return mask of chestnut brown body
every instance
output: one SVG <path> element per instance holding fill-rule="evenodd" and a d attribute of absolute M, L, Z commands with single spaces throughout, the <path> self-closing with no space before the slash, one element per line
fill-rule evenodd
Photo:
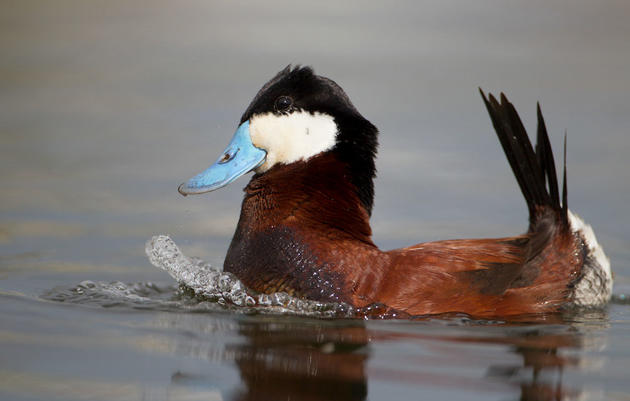
<path fill-rule="evenodd" d="M 571 284 L 578 278 L 583 262 L 583 242 L 557 219 L 553 211 L 541 209 L 541 216 L 529 233 L 516 237 L 493 239 L 472 239 L 431 242 L 385 252 L 378 249 L 372 241 L 368 215 L 335 155 L 331 153 L 317 156 L 308 161 L 275 168 L 262 175 L 254 177 L 246 188 L 240 220 L 226 258 L 224 269 L 235 274 L 248 286 L 260 292 L 285 291 L 294 295 L 324 301 L 343 301 L 358 307 L 379 303 L 411 315 L 418 315 L 459 312 L 482 317 L 556 311 L 569 301 Z"/>

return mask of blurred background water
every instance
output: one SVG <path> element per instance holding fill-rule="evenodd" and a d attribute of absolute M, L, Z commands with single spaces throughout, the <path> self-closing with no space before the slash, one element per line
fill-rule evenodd
<path fill-rule="evenodd" d="M 432 399 L 628 399 L 627 368 L 630 364 L 629 310 L 621 295 L 630 293 L 630 159 L 630 7 L 626 1 L 473 1 L 344 2 L 150 1 L 7 0 L 0 7 L 0 385 L 0 398 L 9 400 L 132 399 Z M 540 100 L 558 159 L 564 132 L 568 133 L 569 206 L 593 225 L 616 271 L 616 302 L 605 311 L 586 313 L 534 325 L 490 325 L 459 318 L 421 322 L 365 322 L 243 315 L 215 308 L 200 310 L 131 302 L 117 292 L 105 301 L 71 305 L 41 299 L 55 289 L 63 295 L 82 281 L 119 282 L 120 291 L 154 300 L 175 296 L 172 278 L 147 263 L 143 243 L 154 234 L 170 234 L 185 251 L 220 267 L 236 223 L 246 178 L 209 195 L 183 198 L 176 191 L 178 184 L 213 163 L 229 140 L 245 107 L 264 82 L 289 63 L 305 64 L 342 85 L 354 103 L 381 131 L 373 224 L 375 242 L 385 249 L 436 239 L 512 235 L 526 230 L 527 210 L 476 89 L 507 93 L 531 131 L 535 126 L 535 103 Z"/>

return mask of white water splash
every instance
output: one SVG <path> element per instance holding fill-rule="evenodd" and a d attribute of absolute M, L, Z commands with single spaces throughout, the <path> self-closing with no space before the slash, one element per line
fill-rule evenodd
<path fill-rule="evenodd" d="M 356 317 L 356 311 L 347 304 L 339 303 L 327 303 L 293 297 L 284 292 L 278 292 L 270 294 L 260 294 L 246 287 L 237 277 L 230 273 L 221 271 L 200 259 L 186 256 L 169 236 L 160 235 L 154 237 L 147 241 L 145 251 L 151 263 L 167 272 L 181 285 L 193 291 L 196 296 L 208 301 L 214 302 L 224 305 L 233 305 L 246 308 L 252 312 L 271 313 L 285 313 L 309 316 L 332 317 Z"/>

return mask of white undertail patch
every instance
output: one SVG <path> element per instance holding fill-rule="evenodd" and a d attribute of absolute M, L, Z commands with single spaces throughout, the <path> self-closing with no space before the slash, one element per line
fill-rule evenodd
<path fill-rule="evenodd" d="M 568 211 L 569 221 L 572 231 L 577 233 L 582 239 L 587 247 L 586 256 L 580 277 L 575 286 L 573 297 L 574 304 L 580 306 L 597 306 L 602 305 L 608 302 L 612 295 L 612 289 L 613 279 L 609 259 L 605 254 L 595 235 L 591 226 L 587 224 L 578 216 L 570 211 Z"/>
<path fill-rule="evenodd" d="M 250 120 L 250 136 L 253 144 L 257 147 L 265 150 L 267 154 L 265 162 L 256 169 L 257 174 L 266 171 L 278 163 L 288 164 L 302 160 L 306 160 L 322 152 L 329 150 L 335 145 L 338 129 L 332 116 L 321 113 L 311 113 L 304 111 L 297 111 L 286 115 L 278 115 L 271 113 L 253 116 Z"/>

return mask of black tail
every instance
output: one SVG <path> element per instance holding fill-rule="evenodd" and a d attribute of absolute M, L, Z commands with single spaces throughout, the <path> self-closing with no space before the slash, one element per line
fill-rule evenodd
<path fill-rule="evenodd" d="M 568 227 L 567 191 L 566 182 L 566 134 L 564 145 L 564 153 L 565 159 L 564 166 L 562 204 L 560 200 L 554 159 L 544 120 L 539 105 L 537 107 L 538 126 L 537 133 L 537 143 L 534 150 L 524 127 L 514 107 L 501 92 L 500 103 L 491 93 L 488 100 L 480 88 L 480 92 L 491 118 L 493 125 L 528 206 L 530 219 L 530 230 L 546 209 L 551 208 L 559 218 L 564 227 Z"/>

